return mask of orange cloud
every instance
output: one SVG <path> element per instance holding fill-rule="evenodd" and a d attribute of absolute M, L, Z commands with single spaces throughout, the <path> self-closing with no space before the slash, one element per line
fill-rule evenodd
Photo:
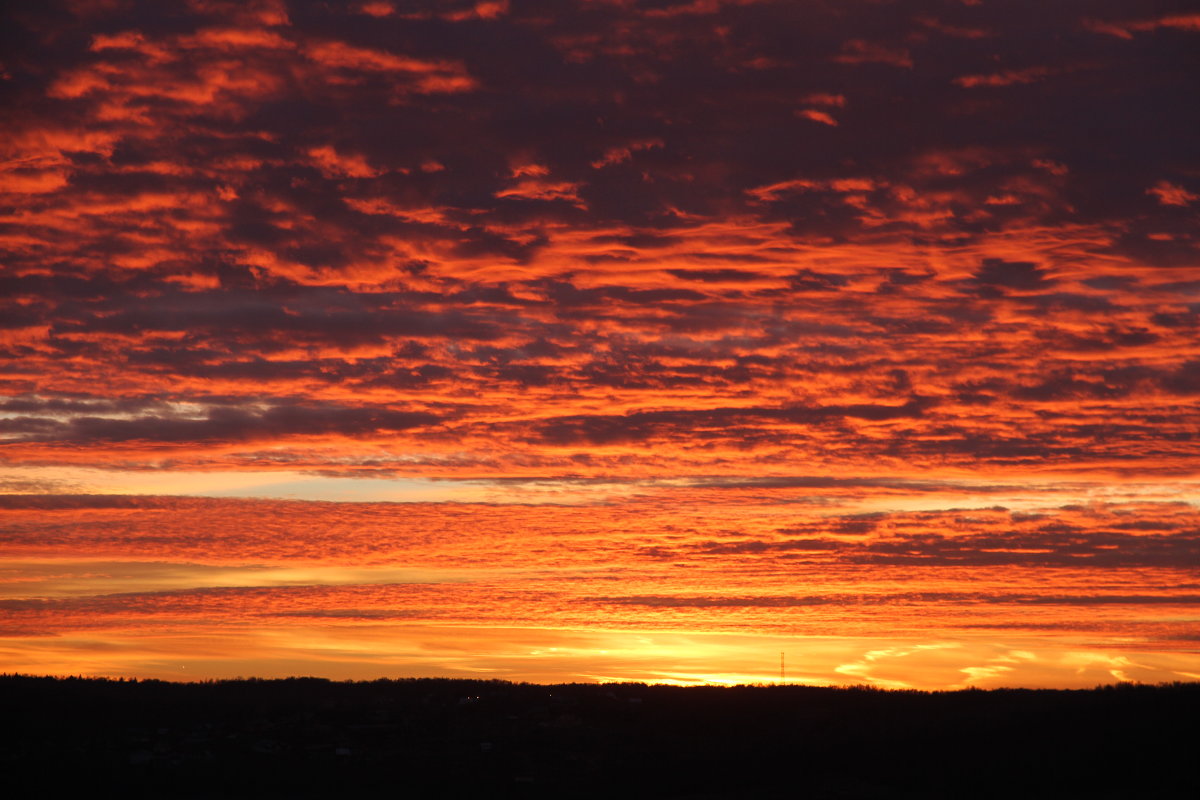
<path fill-rule="evenodd" d="M 665 147 L 661 139 L 656 138 L 643 141 L 632 142 L 627 145 L 608 149 L 600 159 L 591 162 L 591 166 L 596 169 L 629 161 L 635 152 Z"/>
<path fill-rule="evenodd" d="M 913 61 L 908 50 L 862 39 L 851 39 L 844 43 L 839 54 L 833 58 L 835 62 L 856 65 L 860 64 L 877 63 L 906 68 L 913 68 Z"/>
<path fill-rule="evenodd" d="M 998 87 L 1032 83 L 1038 81 L 1051 74 L 1052 71 L 1044 67 L 1033 67 L 1024 69 L 1006 71 L 998 73 L 960 76 L 954 79 L 954 83 L 965 88 L 988 87 Z"/>
<path fill-rule="evenodd" d="M 325 66 L 334 68 L 369 71 L 425 73 L 452 72 L 461 70 L 461 66 L 450 63 L 421 60 L 384 51 L 354 46 L 338 41 L 313 42 L 305 50 L 309 58 Z"/>
<path fill-rule="evenodd" d="M 1165 180 L 1163 180 L 1146 190 L 1146 193 L 1157 197 L 1160 203 L 1164 205 L 1185 206 L 1200 198 L 1200 195 L 1189 192 L 1183 187 Z"/>
<path fill-rule="evenodd" d="M 581 207 L 586 206 L 578 193 L 581 183 L 562 181 L 558 182 L 532 178 L 518 181 L 514 184 L 497 192 L 495 196 L 499 198 L 516 198 L 536 200 L 565 200 Z"/>
<path fill-rule="evenodd" d="M 803 102 L 808 104 L 841 108 L 846 106 L 846 100 L 844 95 L 827 93 L 814 93 L 808 95 L 803 98 Z"/>
<path fill-rule="evenodd" d="M 1083 20 L 1083 26 L 1090 31 L 1111 35 L 1121 38 L 1128 39 L 1133 38 L 1133 33 L 1152 31 L 1164 28 L 1190 32 L 1200 31 L 1200 15 L 1194 14 L 1177 14 L 1150 19 L 1119 21 L 1107 21 L 1088 18 Z"/>
<path fill-rule="evenodd" d="M 361 9 L 362 13 L 378 18 L 390 16 L 395 13 L 395 9 L 393 5 L 387 2 L 378 1 L 376 2 L 369 2 L 362 4 Z"/>
<path fill-rule="evenodd" d="M 830 115 L 826 112 L 814 109 L 805 109 L 794 112 L 799 116 L 834 127 L 838 125 L 837 121 Z"/>
<path fill-rule="evenodd" d="M 366 178 L 379 176 L 380 171 L 370 166 L 363 156 L 355 154 L 348 155 L 339 153 L 329 145 L 310 149 L 309 154 L 320 170 L 329 177 L 343 177 Z"/>

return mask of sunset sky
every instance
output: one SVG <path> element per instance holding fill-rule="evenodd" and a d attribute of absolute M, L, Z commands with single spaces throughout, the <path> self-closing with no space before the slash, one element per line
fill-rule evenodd
<path fill-rule="evenodd" d="M 1090 686 L 1122 680 L 1200 680 L 1200 3 L 1133 0 L 397 0 L 393 2 L 17 0 L 0 22 L 0 671 L 193 679 L 243 675 L 363 678 L 436 675 L 542 681 L 770 682 L 787 681 L 893 687 Z"/>

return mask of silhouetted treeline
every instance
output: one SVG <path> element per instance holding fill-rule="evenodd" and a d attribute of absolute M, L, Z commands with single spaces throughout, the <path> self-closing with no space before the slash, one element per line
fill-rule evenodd
<path fill-rule="evenodd" d="M 440 679 L 335 682 L 311 678 L 190 683 L 0 676 L 0 764 L 6 797 L 52 797 L 85 788 L 126 797 L 224 798 L 229 797 L 490 797 L 821 798 L 1200 797 L 1199 740 L 1200 684 L 1122 685 L 1080 691 L 1028 690 L 925 692 L 783 686 L 685 688 L 636 684 L 539 685 Z"/>

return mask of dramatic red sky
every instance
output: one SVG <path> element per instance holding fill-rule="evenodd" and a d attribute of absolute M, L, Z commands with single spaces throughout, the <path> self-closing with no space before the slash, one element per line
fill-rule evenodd
<path fill-rule="evenodd" d="M 932 688 L 1200 679 L 1200 104 L 1200 4 L 1130 0 L 542 0 L 369 2 L 17 0 L 0 24 L 0 671 L 182 678 L 303 674 L 347 678 L 441 674 L 531 680 L 768 681 L 785 652 L 789 681 Z"/>

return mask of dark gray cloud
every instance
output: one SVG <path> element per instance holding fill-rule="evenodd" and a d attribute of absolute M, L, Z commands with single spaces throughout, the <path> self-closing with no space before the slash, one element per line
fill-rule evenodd
<path fill-rule="evenodd" d="M 443 421 L 439 415 L 420 411 L 400 411 L 384 408 L 294 405 L 275 405 L 262 409 L 233 406 L 211 406 L 202 416 L 186 416 L 182 413 L 120 417 L 73 415 L 59 419 L 39 417 L 14 417 L 1 421 L 0 430 L 10 435 L 9 442 L 42 441 L 80 443 L 142 441 L 173 443 L 213 440 L 224 441 L 242 441 L 283 436 L 336 434 L 353 437 L 433 425 Z"/>

